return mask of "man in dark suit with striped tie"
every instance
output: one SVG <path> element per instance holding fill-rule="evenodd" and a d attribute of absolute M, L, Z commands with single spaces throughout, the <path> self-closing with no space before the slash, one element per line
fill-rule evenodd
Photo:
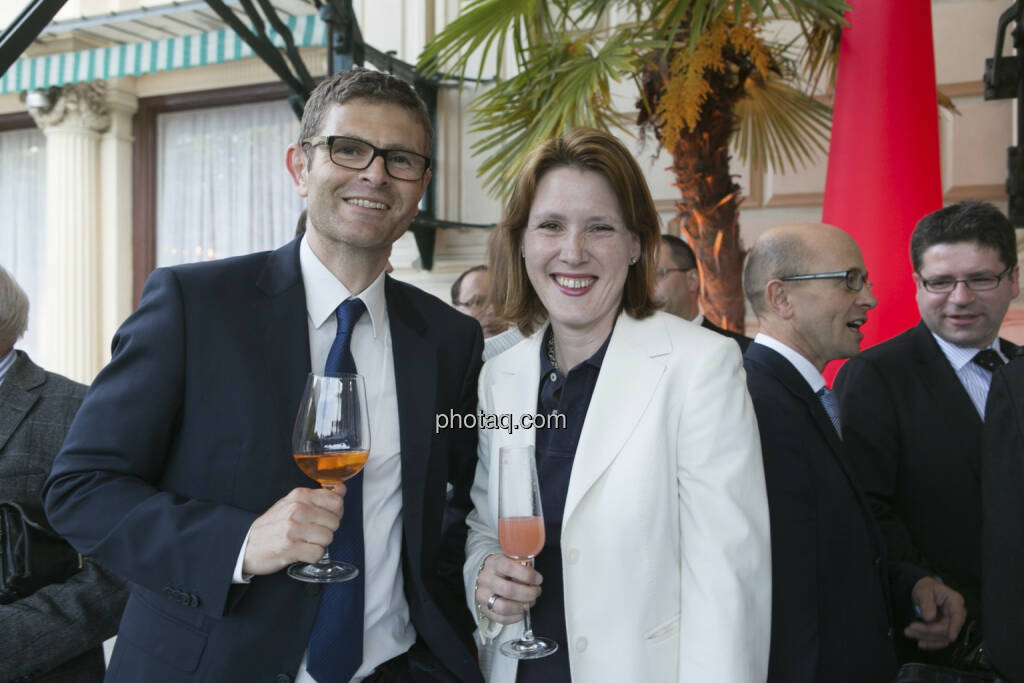
<path fill-rule="evenodd" d="M 956 636 L 965 617 L 962 597 L 919 569 L 886 561 L 884 546 L 848 463 L 844 444 L 845 426 L 840 423 L 836 405 L 821 373 L 827 361 L 858 354 L 867 312 L 877 305 L 859 248 L 847 234 L 832 226 L 811 224 L 778 227 L 763 233 L 749 254 L 744 275 L 745 293 L 760 323 L 760 331 L 744 355 L 748 386 L 759 424 L 771 522 L 773 591 L 769 683 L 889 683 L 896 673 L 897 662 L 892 640 L 895 626 L 926 648 L 944 647 Z M 923 619 L 911 616 L 916 605 Z"/>
<path fill-rule="evenodd" d="M 835 380 L 845 434 L 857 457 L 850 460 L 881 528 L 891 558 L 923 566 L 964 595 L 971 619 L 980 618 L 982 509 L 980 479 L 984 409 L 993 371 L 1014 354 L 1015 346 L 997 335 L 1011 300 L 1019 294 L 1015 229 L 998 209 L 984 202 L 964 201 L 922 217 L 911 236 L 910 252 L 921 322 L 895 338 L 874 347 L 845 364 Z M 954 665 L 952 648 L 931 658 L 934 663 Z M 912 648 L 903 658 L 920 658 Z"/>
<path fill-rule="evenodd" d="M 112 361 L 95 379 L 45 486 L 48 519 L 78 548 L 128 578 L 133 585 L 106 680 L 115 682 L 258 681 L 340 683 L 351 681 L 479 681 L 470 616 L 461 597 L 466 508 L 475 462 L 474 430 L 434 431 L 436 413 L 474 413 L 482 344 L 480 326 L 430 295 L 386 276 L 390 247 L 408 228 L 430 179 L 431 125 L 423 104 L 409 85 L 384 72 L 354 69 L 323 80 L 307 102 L 298 141 L 287 149 L 287 166 L 300 195 L 308 199 L 305 234 L 276 251 L 158 270 L 148 280 L 137 309 L 114 338 Z M 291 431 L 307 374 L 358 370 L 366 382 L 372 448 L 364 470 L 336 492 L 315 488 L 292 460 Z M 294 562 L 315 562 L 328 546 L 361 566 L 358 580 L 326 586 L 295 581 L 282 571 Z"/>

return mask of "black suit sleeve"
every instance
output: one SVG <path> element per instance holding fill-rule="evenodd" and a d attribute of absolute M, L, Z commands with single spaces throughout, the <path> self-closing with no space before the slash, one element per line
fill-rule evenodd
<path fill-rule="evenodd" d="M 1024 521 L 1024 400 L 1019 395 L 1015 406 L 1011 389 L 1011 377 L 1017 381 L 1018 393 L 1024 378 L 1024 360 L 1015 360 L 1011 365 L 994 374 L 986 408 L 985 439 L 982 473 L 982 490 L 984 510 L 982 580 L 983 624 L 987 649 L 994 664 L 1009 680 L 1024 681 L 1024 655 L 1019 644 L 1024 630 Z"/>
<path fill-rule="evenodd" d="M 758 417 L 770 514 L 772 557 L 772 628 L 768 683 L 815 683 L 820 649 L 820 619 L 830 615 L 820 615 L 818 578 L 819 552 L 817 534 L 817 487 L 806 457 L 821 457 L 826 454 L 809 453 L 801 427 L 807 423 L 807 417 L 781 408 L 764 397 L 772 393 L 753 391 L 755 411 Z"/>
<path fill-rule="evenodd" d="M 900 429 L 897 418 L 897 410 L 889 387 L 875 366 L 862 358 L 855 357 L 846 362 L 837 376 L 835 386 L 840 406 L 840 417 L 849 465 L 856 475 L 883 534 L 890 559 L 914 564 L 927 569 L 929 565 L 914 543 L 910 532 L 894 505 L 898 486 L 900 462 Z"/>

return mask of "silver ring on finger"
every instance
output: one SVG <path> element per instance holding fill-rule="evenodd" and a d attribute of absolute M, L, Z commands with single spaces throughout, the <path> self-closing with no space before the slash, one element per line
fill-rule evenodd
<path fill-rule="evenodd" d="M 492 594 L 488 599 L 486 603 L 486 608 L 491 611 L 493 611 L 493 608 L 496 601 L 500 597 L 496 594 Z"/>

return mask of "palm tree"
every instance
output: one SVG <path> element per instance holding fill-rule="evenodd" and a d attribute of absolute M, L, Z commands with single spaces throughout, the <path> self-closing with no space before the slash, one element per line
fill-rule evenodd
<path fill-rule="evenodd" d="M 487 188 L 496 195 L 507 188 L 530 150 L 547 138 L 578 125 L 627 130 L 635 123 L 654 136 L 673 158 L 671 170 L 680 193 L 676 216 L 697 254 L 704 283 L 703 309 L 720 326 L 742 332 L 744 316 L 741 275 L 744 253 L 739 238 L 738 209 L 742 197 L 730 171 L 730 143 L 734 141 L 742 158 L 781 171 L 809 162 L 826 149 L 831 110 L 812 96 L 822 78 L 832 83 L 845 0 L 471 0 L 460 15 L 425 47 L 420 66 L 429 73 L 446 72 L 465 79 L 472 63 L 478 63 L 477 77 L 488 67 L 500 74 L 514 72 L 473 100 L 473 131 L 484 133 L 471 150 L 484 157 L 481 168 Z M 638 92 L 636 116 L 625 115 L 612 99 L 612 83 L 632 79 Z M 767 21 L 788 18 L 796 36 L 789 40 L 765 37 Z M 514 65 L 506 64 L 506 54 L 514 57 Z"/>

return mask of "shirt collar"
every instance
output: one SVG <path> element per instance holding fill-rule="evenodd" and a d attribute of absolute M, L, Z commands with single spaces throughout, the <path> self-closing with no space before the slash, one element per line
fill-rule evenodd
<path fill-rule="evenodd" d="M 16 353 L 14 348 L 0 358 L 0 383 L 2 383 L 9 372 L 10 369 L 13 365 L 16 358 Z"/>
<path fill-rule="evenodd" d="M 704 317 L 702 313 L 698 313 L 696 317 L 691 320 L 691 322 L 697 325 L 702 325 L 704 320 Z"/>
<path fill-rule="evenodd" d="M 361 292 L 354 296 L 315 255 L 303 235 L 300 245 L 300 267 L 306 294 L 307 312 L 315 327 L 319 328 L 331 317 L 342 302 L 350 298 L 357 298 L 363 301 L 371 320 L 374 338 L 377 338 L 382 326 L 386 321 L 385 274 L 384 269 L 372 283 Z"/>
<path fill-rule="evenodd" d="M 932 332 L 933 337 L 937 343 L 954 370 L 958 372 L 971 363 L 974 357 L 981 351 L 986 349 L 981 349 L 966 347 L 962 347 L 951 343 Z M 1004 361 L 1007 361 L 1000 348 L 998 335 L 989 346 L 984 348 L 995 350 Z"/>
<path fill-rule="evenodd" d="M 792 364 L 808 384 L 813 392 L 817 393 L 820 389 L 826 386 L 826 382 L 823 376 L 811 362 L 789 346 L 769 335 L 759 332 L 755 337 L 753 343 L 761 344 L 776 351 Z"/>

